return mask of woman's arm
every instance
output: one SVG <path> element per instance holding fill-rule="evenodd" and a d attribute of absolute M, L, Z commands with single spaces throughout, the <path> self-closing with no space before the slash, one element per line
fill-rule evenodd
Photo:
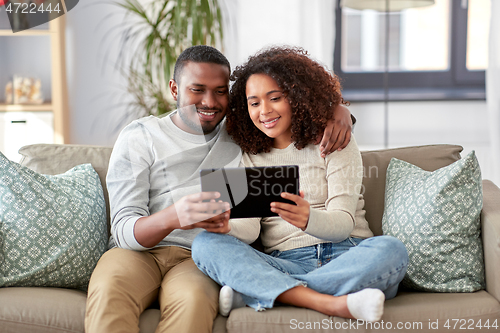
<path fill-rule="evenodd" d="M 363 169 L 360 151 L 353 136 L 350 143 L 346 148 L 327 157 L 326 162 L 326 177 L 328 189 L 327 199 L 325 202 L 325 210 L 313 209 L 311 211 L 308 224 L 305 232 L 313 236 L 334 242 L 339 242 L 350 236 L 355 226 L 355 216 L 362 184 Z"/>

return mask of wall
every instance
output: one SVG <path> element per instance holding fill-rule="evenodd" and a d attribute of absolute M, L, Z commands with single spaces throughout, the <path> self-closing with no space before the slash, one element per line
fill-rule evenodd
<path fill-rule="evenodd" d="M 424 101 L 420 102 L 389 102 L 389 148 L 405 146 L 443 143 L 444 144 L 456 144 L 464 146 L 463 157 L 472 150 L 476 152 L 483 174 L 483 178 L 491 179 L 493 175 L 490 143 L 488 131 L 488 117 L 486 101 Z M 354 132 L 360 149 L 365 150 L 384 148 L 384 103 L 352 103 L 349 108 L 358 120 Z"/>
<path fill-rule="evenodd" d="M 113 145 L 119 131 L 129 120 L 126 116 L 126 100 L 123 93 L 125 84 L 122 78 L 114 68 L 114 61 L 117 57 L 119 40 L 115 29 L 123 21 L 123 16 L 115 5 L 104 4 L 97 0 L 88 0 L 80 4 L 67 14 L 67 48 L 69 97 L 71 112 L 71 142 L 80 144 Z M 491 173 L 486 101 L 440 101 L 436 102 L 390 102 L 390 110 L 389 135 L 390 147 L 440 143 L 460 144 L 465 147 L 464 154 L 475 149 L 485 178 Z M 247 56 L 260 48 L 255 38 L 247 34 L 245 38 L 236 38 L 242 24 L 251 24 L 253 15 L 249 15 L 250 8 L 248 2 L 230 1 L 225 4 L 235 15 L 229 26 L 229 32 L 226 36 L 225 51 L 233 67 L 245 60 Z M 358 119 L 355 132 L 358 143 L 362 149 L 372 149 L 383 148 L 383 103 L 353 103 L 349 109 Z M 303 35 L 294 37 L 290 34 L 284 37 L 282 29 L 270 29 L 265 40 L 260 40 L 262 46 L 281 40 L 288 43 L 305 43 Z M 292 11 L 288 15 L 289 19 L 300 17 L 304 20 L 301 24 L 310 25 L 302 11 Z M 325 59 L 325 49 L 319 48 L 311 52 L 317 59 Z M 283 18 L 281 24 L 285 24 L 288 19 Z M 314 7 L 318 11 L 322 7 L 318 5 Z M 295 19 L 290 24 L 299 24 Z"/>
<path fill-rule="evenodd" d="M 68 91 L 70 108 L 71 138 L 71 143 L 112 146 L 121 128 L 129 121 L 126 115 L 127 99 L 124 80 L 115 67 L 119 49 L 119 36 L 117 29 L 123 21 L 123 14 L 116 5 L 97 0 L 82 1 L 72 10 L 67 15 L 66 44 Z"/>
<path fill-rule="evenodd" d="M 122 23 L 123 15 L 118 7 L 98 0 L 88 0 L 80 3 L 67 14 L 67 60 L 71 131 L 71 142 L 81 144 L 112 145 L 116 139 L 118 131 L 130 120 L 127 116 L 125 89 L 126 83 L 114 68 L 119 49 L 119 34 L 117 28 Z M 268 0 L 245 1 L 241 0 L 222 0 L 224 10 L 232 13 L 227 27 L 224 51 L 230 61 L 233 68 L 247 59 L 247 57 L 266 45 L 278 43 L 302 45 L 308 49 L 314 57 L 324 63 L 331 63 L 333 58 L 333 2 L 328 2 L 326 11 L 324 0 L 310 0 L 306 4 L 299 0 L 277 0 L 274 4 L 287 15 L 276 15 L 275 11 L 262 11 Z M 241 29 L 254 24 L 257 14 L 267 15 L 257 29 Z M 263 37 L 253 38 L 254 34 L 259 32 Z M 322 38 L 330 40 L 328 43 L 322 42 Z"/>

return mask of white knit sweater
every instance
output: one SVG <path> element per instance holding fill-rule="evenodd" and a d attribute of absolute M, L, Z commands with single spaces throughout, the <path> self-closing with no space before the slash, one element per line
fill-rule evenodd
<path fill-rule="evenodd" d="M 243 219 L 231 219 L 231 234 L 247 243 L 253 242 L 258 237 L 262 226 L 261 239 L 267 253 L 277 250 L 283 251 L 328 242 L 340 242 L 350 236 L 354 237 L 365 238 L 373 236 L 365 217 L 364 200 L 361 194 L 363 171 L 361 156 L 354 137 L 345 149 L 332 153 L 325 158 L 321 158 L 318 146 L 314 145 L 309 145 L 300 150 L 296 149 L 293 144 L 284 149 L 273 149 L 268 153 L 261 153 L 256 155 L 244 154 L 241 163 L 245 166 L 299 165 L 300 189 L 305 192 L 305 198 L 310 204 L 311 209 L 307 228 L 303 231 L 279 217 Z"/>

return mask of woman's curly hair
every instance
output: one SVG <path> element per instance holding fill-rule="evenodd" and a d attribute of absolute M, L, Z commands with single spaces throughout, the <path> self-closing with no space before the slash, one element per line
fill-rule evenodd
<path fill-rule="evenodd" d="M 310 58 L 304 49 L 295 47 L 272 47 L 261 51 L 250 57 L 246 63 L 237 67 L 230 78 L 234 82 L 230 91 L 230 108 L 226 116 L 228 133 L 244 152 L 255 154 L 262 152 L 269 152 L 274 141 L 256 127 L 249 116 L 246 94 L 246 84 L 250 76 L 254 74 L 265 74 L 273 78 L 281 89 L 290 104 L 292 113 L 292 139 L 296 148 L 301 149 L 311 143 L 315 143 L 319 135 L 322 135 L 328 120 L 332 118 L 334 108 L 340 104 L 348 104 L 342 99 L 340 82 L 336 75 L 328 71 L 320 64 Z"/>

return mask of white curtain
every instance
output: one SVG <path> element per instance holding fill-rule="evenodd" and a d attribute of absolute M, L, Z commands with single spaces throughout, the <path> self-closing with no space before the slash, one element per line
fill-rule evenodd
<path fill-rule="evenodd" d="M 491 159 L 493 163 L 493 170 L 491 180 L 500 187 L 500 21 L 496 18 L 500 17 L 500 0 L 491 0 L 491 13 L 489 41 L 489 62 L 486 74 L 486 88 L 487 104 L 489 117 L 488 122 L 489 122 L 491 149 Z"/>
<path fill-rule="evenodd" d="M 230 61 L 233 68 L 245 62 L 249 56 L 268 45 L 290 45 L 303 47 L 317 60 L 333 71 L 333 60 L 335 29 L 335 8 L 336 0 L 255 0 L 251 1 L 245 0 L 221 0 L 225 13 L 225 21 L 224 52 Z"/>

